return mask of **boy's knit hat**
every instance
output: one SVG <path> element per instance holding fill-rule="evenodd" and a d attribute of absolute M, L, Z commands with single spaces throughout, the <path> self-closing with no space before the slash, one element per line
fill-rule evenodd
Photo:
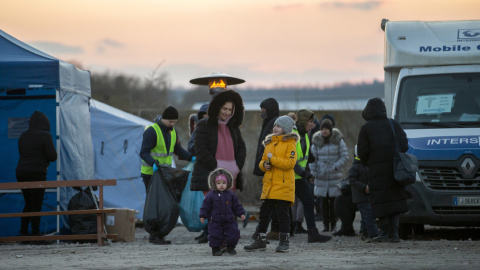
<path fill-rule="evenodd" d="M 170 106 L 166 108 L 162 114 L 162 118 L 168 120 L 176 120 L 180 117 L 179 116 L 177 109 L 171 106 Z"/>
<path fill-rule="evenodd" d="M 332 126 L 335 127 L 335 121 L 333 115 L 329 114 L 324 115 L 320 120 L 320 124 L 323 120 L 328 119 L 332 122 Z"/>
<path fill-rule="evenodd" d="M 274 123 L 274 125 L 277 125 L 281 127 L 285 134 L 286 133 L 291 133 L 295 124 L 295 121 L 289 116 L 282 116 L 278 118 L 277 119 Z"/>

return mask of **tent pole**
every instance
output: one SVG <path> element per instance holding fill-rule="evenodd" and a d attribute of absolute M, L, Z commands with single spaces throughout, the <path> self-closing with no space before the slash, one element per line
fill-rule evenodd
<path fill-rule="evenodd" d="M 60 147 L 60 130 L 59 117 L 60 111 L 59 104 L 60 100 L 59 95 L 59 91 L 60 90 L 56 89 L 56 138 L 57 154 L 56 169 L 57 181 L 61 181 L 60 176 L 60 163 L 61 157 L 60 152 L 61 154 Z M 60 187 L 57 187 L 57 211 L 60 211 Z M 57 215 L 56 226 L 57 224 L 57 231 L 56 229 L 58 236 L 60 233 L 60 217 L 61 216 Z M 59 244 L 61 240 L 57 240 L 57 244 Z"/>

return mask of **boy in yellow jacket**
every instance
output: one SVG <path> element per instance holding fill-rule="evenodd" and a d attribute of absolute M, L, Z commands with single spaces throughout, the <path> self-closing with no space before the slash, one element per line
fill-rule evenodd
<path fill-rule="evenodd" d="M 267 136 L 264 142 L 265 148 L 262 159 L 258 165 L 261 170 L 265 172 L 263 180 L 263 185 L 261 197 L 262 203 L 259 216 L 260 220 L 255 233 L 255 242 L 243 248 L 247 251 L 266 250 L 266 233 L 270 220 L 271 213 L 275 206 L 277 207 L 277 213 L 279 221 L 280 241 L 279 245 L 276 249 L 276 252 L 289 252 L 289 241 L 290 223 L 289 208 L 293 204 L 295 197 L 295 174 L 293 169 L 297 161 L 296 144 L 300 136 L 292 131 L 295 124 L 294 120 L 288 116 L 281 116 L 274 123 L 273 133 Z"/>

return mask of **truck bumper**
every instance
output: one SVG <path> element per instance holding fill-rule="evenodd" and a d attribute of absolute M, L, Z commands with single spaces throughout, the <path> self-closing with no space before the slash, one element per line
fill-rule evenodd
<path fill-rule="evenodd" d="M 428 224 L 434 226 L 480 226 L 480 206 L 454 206 L 453 202 L 453 198 L 459 196 L 466 196 L 479 197 L 478 192 L 473 192 L 437 191 L 433 191 L 426 188 L 422 182 L 418 181 L 414 184 L 406 187 L 407 196 L 408 212 L 401 216 L 400 223 L 417 224 Z"/>

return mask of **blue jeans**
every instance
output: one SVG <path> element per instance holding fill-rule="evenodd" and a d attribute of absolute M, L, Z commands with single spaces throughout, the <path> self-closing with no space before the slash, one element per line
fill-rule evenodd
<path fill-rule="evenodd" d="M 376 220 L 373 218 L 371 205 L 370 202 L 363 202 L 361 203 L 357 203 L 357 207 L 359 210 L 361 214 L 362 222 L 363 223 L 365 224 L 365 228 L 368 234 L 368 237 L 373 237 L 377 236 L 379 232 L 377 227 Z"/>

